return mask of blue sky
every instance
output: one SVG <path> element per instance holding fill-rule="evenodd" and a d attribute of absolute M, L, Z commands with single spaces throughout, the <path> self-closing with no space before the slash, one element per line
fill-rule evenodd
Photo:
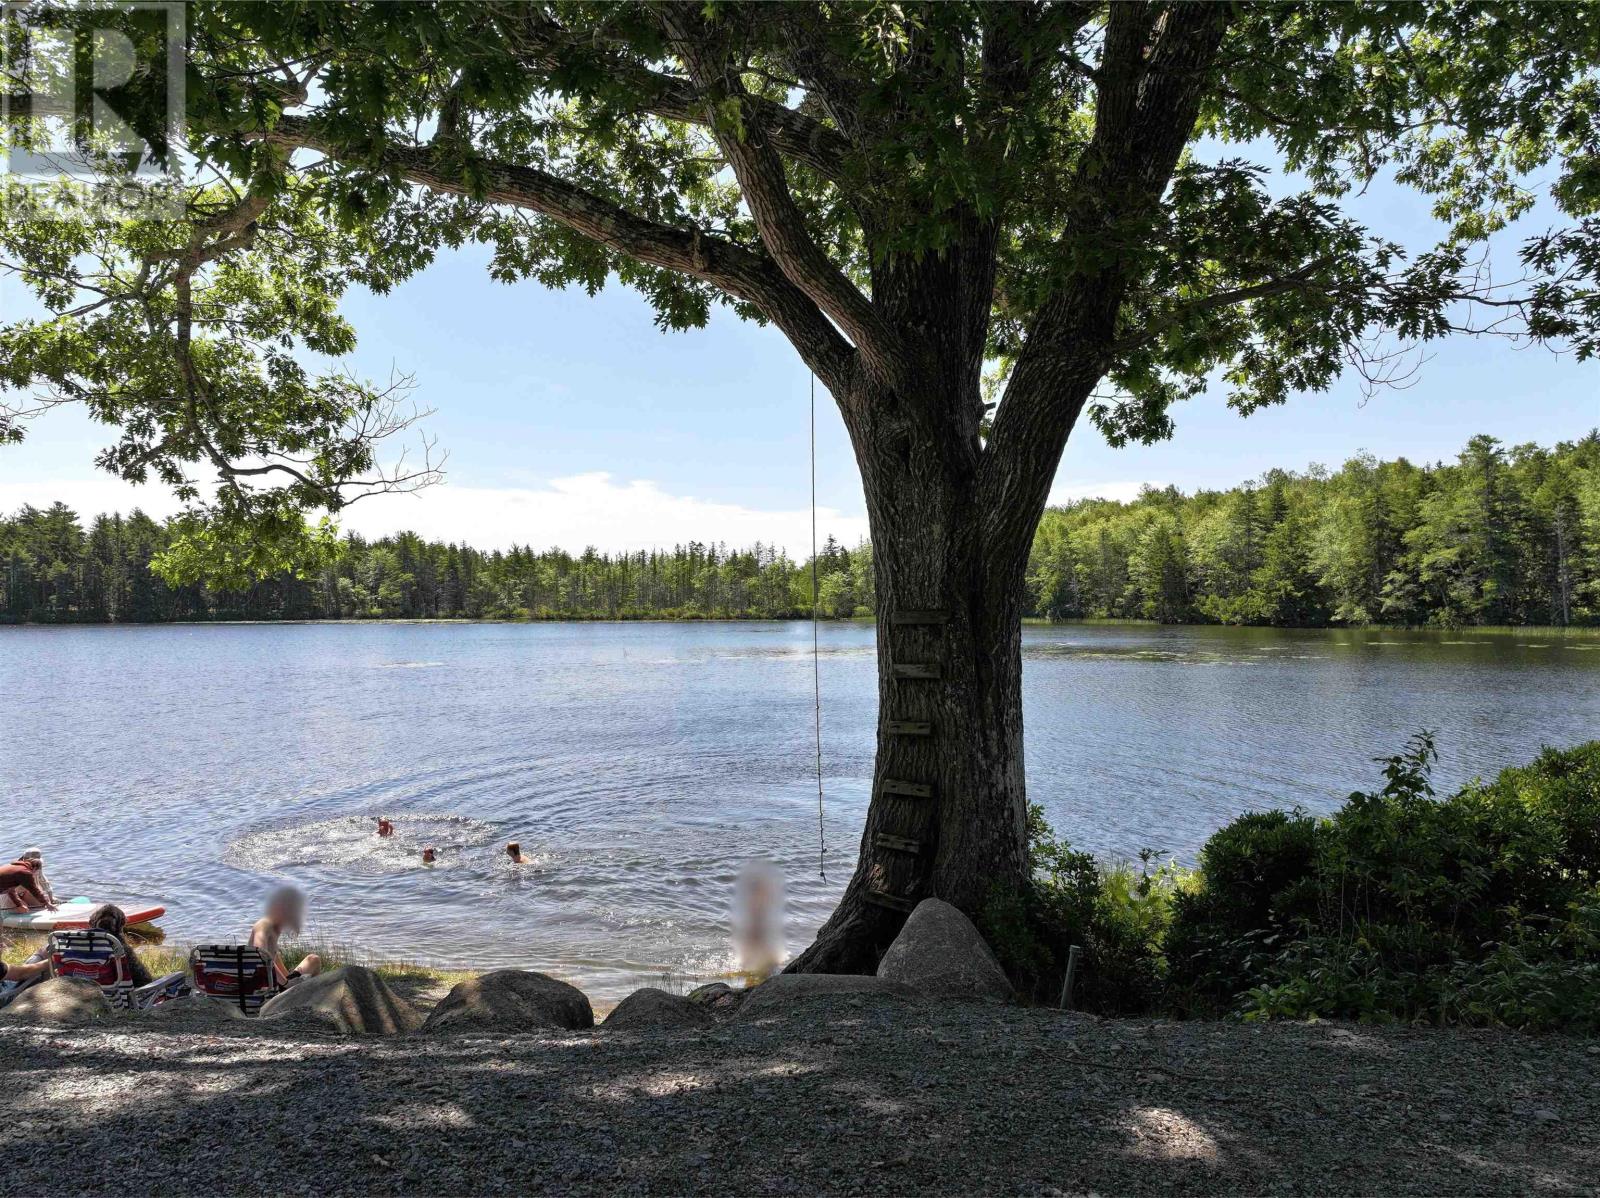
<path fill-rule="evenodd" d="M 396 369 L 416 375 L 418 402 L 437 411 L 426 423 L 449 454 L 447 483 L 420 496 L 375 498 L 350 509 L 345 525 L 372 535 L 403 528 L 492 548 L 514 542 L 621 549 L 687 540 L 776 541 L 800 553 L 808 538 L 807 372 L 780 335 L 718 311 L 706 330 L 662 334 L 643 301 L 615 284 L 597 297 L 490 281 L 478 250 L 447 256 L 387 297 L 352 292 L 345 306 L 362 339 L 352 366 L 379 379 Z M 1086 421 L 1075 431 L 1056 478 L 1057 500 L 1095 494 L 1126 497 L 1148 482 L 1184 488 L 1231 486 L 1275 466 L 1336 465 L 1361 450 L 1427 462 L 1449 457 L 1480 431 L 1512 443 L 1571 439 L 1600 424 L 1600 367 L 1499 341 L 1459 339 L 1432 345 L 1415 387 L 1364 399 L 1354 378 L 1245 419 L 1226 409 L 1221 389 L 1176 409 L 1177 436 L 1166 444 L 1111 449 Z M 37 424 L 25 445 L 0 449 L 0 511 L 61 497 L 84 512 L 141 504 L 157 515 L 174 509 L 170 498 L 152 486 L 136 491 L 94 471 L 91 457 L 110 438 L 75 412 L 56 412 Z M 854 459 L 830 399 L 818 392 L 818 487 L 822 529 L 852 543 L 867 528 Z M 1357 203 L 1360 214 L 1386 233 L 1417 245 L 1428 227 L 1414 196 L 1381 187 Z M 20 310 L 16 286 L 0 283 L 0 320 Z"/>

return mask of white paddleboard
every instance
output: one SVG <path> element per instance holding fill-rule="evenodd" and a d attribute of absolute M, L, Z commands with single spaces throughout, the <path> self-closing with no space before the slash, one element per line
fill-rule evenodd
<path fill-rule="evenodd" d="M 45 909 L 25 912 L 13 910 L 0 910 L 0 926 L 10 929 L 47 933 L 54 930 L 86 927 L 91 913 L 102 902 L 113 900 L 96 900 L 81 896 L 60 901 L 56 911 Z M 126 902 L 119 902 L 129 925 L 151 922 L 165 913 L 164 906 Z"/>

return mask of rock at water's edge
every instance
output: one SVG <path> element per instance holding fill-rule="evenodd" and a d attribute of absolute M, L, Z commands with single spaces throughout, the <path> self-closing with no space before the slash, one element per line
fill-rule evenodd
<path fill-rule="evenodd" d="M 113 1009 L 97 984 L 86 978 L 52 977 L 28 986 L 19 993 L 0 1013 L 15 1020 L 68 1025 L 78 1025 L 100 1021 L 112 1015 Z"/>
<path fill-rule="evenodd" d="M 627 996 L 607 1017 L 601 1027 L 630 1029 L 704 1027 L 713 1021 L 708 1007 L 656 988 L 643 988 Z"/>
<path fill-rule="evenodd" d="M 592 1007 L 583 992 L 564 982 L 533 971 L 502 969 L 463 981 L 454 987 L 427 1017 L 423 1032 L 491 1032 L 510 1033 L 557 1029 L 579 1030 L 594 1026 Z"/>
<path fill-rule="evenodd" d="M 919 903 L 880 962 L 877 977 L 906 984 L 925 993 L 949 997 L 972 997 L 1005 1001 L 1014 997 L 1014 990 L 994 954 L 966 914 L 940 899 L 928 898 Z"/>
<path fill-rule="evenodd" d="M 724 1016 L 732 1014 L 742 1002 L 749 990 L 737 990 L 723 982 L 711 982 L 695 988 L 686 997 L 689 1002 L 709 1010 L 715 1015 Z"/>
<path fill-rule="evenodd" d="M 302 979 L 263 1005 L 257 1018 L 266 1021 L 303 1021 L 341 1032 L 357 1034 L 394 1034 L 415 1031 L 422 1025 L 422 1017 L 409 1003 L 394 993 L 377 973 L 363 966 L 348 965 L 314 977 Z"/>
<path fill-rule="evenodd" d="M 865 975 L 809 974 L 779 974 L 747 991 L 736 1017 L 741 1020 L 782 1015 L 794 1008 L 815 1000 L 839 997 L 857 997 L 883 1002 L 899 1003 L 917 1001 L 917 992 L 898 982 Z"/>

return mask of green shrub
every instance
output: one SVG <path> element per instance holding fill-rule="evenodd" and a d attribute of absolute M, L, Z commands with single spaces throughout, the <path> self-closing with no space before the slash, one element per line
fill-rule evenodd
<path fill-rule="evenodd" d="M 1074 999 L 1078 1008 L 1109 1014 L 1146 1012 L 1158 1003 L 1164 986 L 1165 965 L 1161 948 L 1175 895 L 1187 876 L 1172 863 L 1157 863 L 1157 853 L 1144 850 L 1137 870 L 1131 865 L 1103 865 L 1088 853 L 1075 850 L 1052 833 L 1037 805 L 1029 809 L 1028 840 L 1032 883 L 1025 892 L 997 887 L 979 914 L 979 927 L 1021 992 L 1036 1002 L 1053 1004 L 1058 1002 L 1070 946 L 1082 948 Z"/>
<path fill-rule="evenodd" d="M 1533 762 L 1439 799 L 1431 787 L 1434 741 L 1424 732 L 1382 764 L 1383 788 L 1354 794 L 1329 819 L 1296 810 L 1247 813 L 1217 832 L 1200 852 L 1199 870 L 1191 875 L 1146 850 L 1137 865 L 1107 865 L 1054 837 L 1036 806 L 1028 814 L 1031 884 L 1021 892 L 996 891 L 980 913 L 979 925 L 1021 990 L 1038 1002 L 1056 1002 L 1070 945 L 1082 946 L 1076 1005 L 1111 1015 L 1163 1009 L 1178 1015 L 1349 1019 L 1495 1025 L 1527 1029 L 1600 1030 L 1600 742 L 1544 753 Z"/>
<path fill-rule="evenodd" d="M 1301 811 L 1272 811 L 1247 813 L 1217 832 L 1202 848 L 1196 886 L 1177 895 L 1165 945 L 1169 969 L 1167 1005 L 1182 1015 L 1215 1015 L 1229 1008 L 1238 990 L 1240 979 L 1254 974 L 1257 958 L 1268 955 L 1287 927 L 1303 916 L 1316 897 L 1312 886 L 1319 822 Z"/>
<path fill-rule="evenodd" d="M 1382 761 L 1386 785 L 1378 792 L 1357 792 L 1327 821 L 1276 812 L 1245 816 L 1217 833 L 1201 853 L 1201 881 L 1192 893 L 1179 896 L 1165 946 L 1170 966 L 1166 1005 L 1179 1014 L 1215 1014 L 1232 1009 L 1249 1017 L 1330 1017 L 1497 1024 L 1524 1028 L 1595 1027 L 1596 970 L 1600 968 L 1596 842 L 1600 832 L 1600 743 L 1545 753 L 1531 765 L 1507 770 L 1491 783 L 1475 783 L 1444 799 L 1435 798 L 1428 776 L 1436 756 L 1431 736 L 1422 733 L 1399 755 Z"/>

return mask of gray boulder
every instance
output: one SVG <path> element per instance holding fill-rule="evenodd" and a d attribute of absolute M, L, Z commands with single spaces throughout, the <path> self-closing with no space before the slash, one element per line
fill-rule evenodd
<path fill-rule="evenodd" d="M 394 993 L 377 973 L 363 966 L 351 965 L 299 981 L 263 1005 L 257 1018 L 269 1022 L 279 1021 L 303 1023 L 343 1033 L 386 1035 L 416 1031 L 423 1023 L 422 1017 L 409 1003 Z"/>
<path fill-rule="evenodd" d="M 52 977 L 28 986 L 20 991 L 0 1013 L 17 1021 L 71 1025 L 81 1025 L 108 1019 L 114 1011 L 97 984 L 85 978 Z"/>
<path fill-rule="evenodd" d="M 154 1022 L 172 1025 L 175 1029 L 180 1027 L 205 1026 L 231 1022 L 249 1022 L 251 1018 L 238 1009 L 236 1002 L 195 992 L 159 1004 L 141 1013 Z"/>
<path fill-rule="evenodd" d="M 608 1016 L 602 1026 L 607 1029 L 690 1028 L 708 1026 L 712 1021 L 712 1015 L 706 1006 L 656 988 L 643 988 L 627 996 Z"/>
<path fill-rule="evenodd" d="M 806 974 L 778 974 L 748 991 L 738 1010 L 738 1020 L 759 1019 L 785 1015 L 797 1009 L 832 1000 L 854 1005 L 915 1002 L 918 997 L 914 990 L 896 981 L 862 975 Z"/>
<path fill-rule="evenodd" d="M 423 1032 L 490 1032 L 506 1034 L 553 1029 L 581 1030 L 594 1026 L 593 1010 L 587 997 L 577 988 L 538 972 L 502 968 L 458 983 L 427 1017 Z"/>
<path fill-rule="evenodd" d="M 927 994 L 1006 1001 L 1014 998 L 1014 990 L 997 959 L 968 917 L 952 905 L 932 897 L 919 903 L 882 959 L 877 972 L 878 978 L 906 984 Z"/>

